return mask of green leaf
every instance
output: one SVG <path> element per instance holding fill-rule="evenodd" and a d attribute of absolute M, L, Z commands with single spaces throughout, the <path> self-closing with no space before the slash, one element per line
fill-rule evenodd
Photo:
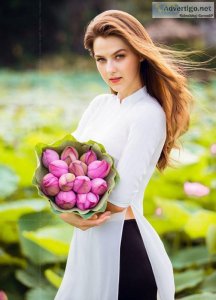
<path fill-rule="evenodd" d="M 37 236 L 37 230 L 40 234 L 40 229 L 51 226 L 55 227 L 63 224 L 66 226 L 64 222 L 54 214 L 50 212 L 42 212 L 38 213 L 34 213 L 22 216 L 18 222 L 19 235 L 21 247 L 23 254 L 29 258 L 35 265 L 41 265 L 49 263 L 65 262 L 67 256 L 63 255 L 55 255 L 50 249 L 46 243 L 46 238 L 41 238 Z M 68 226 L 66 235 L 71 229 L 71 238 L 73 229 L 71 225 L 67 225 Z M 30 236 L 31 238 L 33 235 L 33 239 L 25 238 L 24 235 L 29 235 L 26 233 L 31 233 Z M 52 238 L 55 239 L 55 229 L 54 234 L 50 238 L 53 242 Z M 65 234 L 62 234 L 62 238 L 64 240 Z M 54 251 L 55 253 L 58 251 L 63 251 L 61 249 Z M 45 243 L 46 247 L 43 247 Z M 43 229 L 41 232 L 43 233 Z M 53 243 L 52 247 L 54 247 Z M 65 243 L 65 241 L 62 242 Z"/>
<path fill-rule="evenodd" d="M 204 270 L 188 270 L 186 271 L 181 273 L 175 274 L 175 278 L 176 292 L 180 292 L 188 288 L 192 288 L 198 285 L 204 279 L 205 275 Z"/>
<path fill-rule="evenodd" d="M 183 204 L 183 201 L 173 200 L 168 200 L 159 198 L 161 197 L 156 197 L 156 199 L 155 201 L 158 207 L 160 207 L 162 210 L 162 214 L 169 220 L 177 227 L 180 229 L 186 223 L 190 216 L 190 212 L 187 210 Z M 176 217 L 177 215 L 178 217 L 178 218 Z"/>
<path fill-rule="evenodd" d="M 79 142 L 73 135 L 67 133 L 62 139 L 58 140 L 51 144 L 38 143 L 35 147 L 35 151 L 37 159 L 37 167 L 35 171 L 34 175 L 32 179 L 32 183 L 37 187 L 38 194 L 45 198 L 49 200 L 53 213 L 72 212 L 80 216 L 85 219 L 89 218 L 97 212 L 104 212 L 106 208 L 109 195 L 113 189 L 115 185 L 119 182 L 120 178 L 116 168 L 114 164 L 114 158 L 106 152 L 106 150 L 103 145 L 95 141 L 91 140 L 84 143 Z M 60 155 L 66 146 L 70 146 L 75 147 L 79 154 L 79 157 L 84 153 L 91 149 L 95 152 L 99 160 L 105 160 L 111 165 L 111 169 L 108 176 L 104 179 L 107 181 L 108 189 L 98 203 L 94 208 L 83 211 L 76 207 L 69 210 L 65 210 L 60 208 L 55 204 L 54 197 L 49 197 L 42 192 L 41 188 L 41 183 L 43 178 L 48 172 L 47 168 L 44 167 L 42 161 L 42 154 L 44 150 L 48 149 L 52 149 L 56 151 Z"/>
<path fill-rule="evenodd" d="M 202 293 L 204 294 L 198 294 L 185 297 L 181 298 L 178 299 L 180 300 L 214 300 L 216 299 L 216 295 L 214 294 L 206 293 Z"/>
<path fill-rule="evenodd" d="M 208 231 L 209 226 L 213 224 L 215 224 L 216 226 L 216 213 L 211 211 L 202 209 L 191 215 L 184 227 L 185 232 L 192 238 L 198 238 L 205 237 Z"/>
<path fill-rule="evenodd" d="M 64 257 L 66 258 L 69 250 L 69 246 L 73 232 L 73 227 L 67 224 L 63 224 L 53 227 L 44 227 L 38 230 L 33 232 L 34 231 L 27 232 L 29 231 L 23 231 L 22 233 L 25 238 L 33 242 L 49 252 L 57 256 Z"/>
<path fill-rule="evenodd" d="M 174 268 L 177 269 L 181 269 L 191 267 L 199 267 L 206 264 L 216 262 L 216 255 L 210 255 L 208 252 L 207 248 L 204 246 L 197 246 L 195 247 L 189 247 L 185 249 L 180 250 L 176 253 L 171 256 L 172 263 Z"/>
<path fill-rule="evenodd" d="M 47 283 L 45 279 L 42 275 L 41 272 L 41 266 L 36 267 L 38 266 L 32 265 L 31 264 L 24 270 L 17 270 L 15 273 L 16 278 L 24 285 L 27 287 L 31 288 L 35 288 L 41 285 L 41 284 L 45 286 Z"/>
<path fill-rule="evenodd" d="M 11 255 L 7 253 L 2 249 L 0 247 L 0 265 L 16 265 L 21 267 L 25 267 L 26 266 L 26 262 L 25 259 L 24 259 L 17 257 Z"/>
<path fill-rule="evenodd" d="M 17 222 L 17 221 L 22 215 L 34 212 L 37 212 L 42 211 L 48 209 L 49 206 L 47 202 L 43 199 L 39 199 L 35 198 L 36 199 L 23 199 L 0 204 L 0 223 L 2 223 L 6 221 L 10 221 Z"/>
<path fill-rule="evenodd" d="M 45 272 L 45 276 L 47 279 L 54 287 L 59 288 L 62 281 L 62 277 L 61 277 L 51 270 L 51 269 L 47 269 Z"/>
<path fill-rule="evenodd" d="M 0 179 L 1 177 L 0 184 L 0 198 L 4 198 L 9 196 L 14 193 L 18 186 L 19 178 L 13 170 L 7 166 L 2 164 L 0 164 Z"/>
<path fill-rule="evenodd" d="M 41 287 L 37 288 L 31 290 L 26 293 L 26 300 L 37 300 L 41 299 L 48 300 L 53 300 L 57 292 L 57 290 L 49 286 L 45 287 Z"/>
<path fill-rule="evenodd" d="M 216 293 L 216 272 L 215 270 L 212 274 L 205 278 L 205 280 L 203 282 L 200 287 L 202 291 L 207 292 L 212 292 Z"/>
<path fill-rule="evenodd" d="M 206 238 L 206 242 L 208 250 L 210 254 L 216 254 L 216 225 L 212 224 L 214 225 L 210 225 L 207 232 Z"/>

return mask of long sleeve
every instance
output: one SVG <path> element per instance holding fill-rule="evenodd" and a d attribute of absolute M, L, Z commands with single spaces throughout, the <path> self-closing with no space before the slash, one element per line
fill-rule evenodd
<path fill-rule="evenodd" d="M 92 100 L 84 111 L 78 123 L 77 127 L 71 134 L 77 139 L 79 139 L 79 137 L 83 130 L 87 125 L 93 114 L 94 110 L 98 105 L 98 101 L 100 101 L 100 95 L 98 95 Z"/>
<path fill-rule="evenodd" d="M 144 110 L 139 110 L 131 124 L 127 141 L 122 154 L 117 164 L 116 168 L 120 176 L 120 180 L 111 193 L 108 201 L 120 207 L 128 207 L 130 203 L 138 193 L 140 189 L 140 184 L 144 181 L 153 156 L 157 150 L 160 154 L 164 144 L 166 136 L 166 118 L 165 113 L 161 107 L 160 108 L 154 105 L 148 105 Z"/>

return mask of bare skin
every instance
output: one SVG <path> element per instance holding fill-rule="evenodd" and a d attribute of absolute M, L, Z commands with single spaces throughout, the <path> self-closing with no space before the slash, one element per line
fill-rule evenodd
<path fill-rule="evenodd" d="M 84 231 L 92 227 L 97 226 L 98 226 L 104 223 L 110 218 L 111 212 L 106 211 L 103 213 L 98 213 L 86 220 L 79 216 L 73 213 L 62 213 L 60 214 L 60 218 L 67 223 L 80 229 Z"/>

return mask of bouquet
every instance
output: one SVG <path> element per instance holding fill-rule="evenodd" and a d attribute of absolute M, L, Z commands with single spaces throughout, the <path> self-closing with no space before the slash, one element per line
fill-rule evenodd
<path fill-rule="evenodd" d="M 68 134 L 60 140 L 50 144 L 46 144 L 40 143 L 35 146 L 35 151 L 37 159 L 37 167 L 34 174 L 32 182 L 37 188 L 39 195 L 47 198 L 50 202 L 51 207 L 54 213 L 68 212 L 72 212 L 79 215 L 85 219 L 89 218 L 96 213 L 105 211 L 107 205 L 107 201 L 110 193 L 119 180 L 119 175 L 114 165 L 114 160 L 112 156 L 107 153 L 103 145 L 92 140 L 85 142 L 80 142 L 73 136 Z"/>

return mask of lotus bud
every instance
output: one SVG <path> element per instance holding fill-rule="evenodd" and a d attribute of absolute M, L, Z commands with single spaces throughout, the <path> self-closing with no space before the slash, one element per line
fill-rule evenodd
<path fill-rule="evenodd" d="M 55 198 L 55 202 L 60 208 L 65 209 L 70 209 L 74 207 L 76 203 L 76 194 L 72 191 L 60 191 L 56 197 Z"/>
<path fill-rule="evenodd" d="M 8 298 L 5 292 L 4 291 L 0 291 L 0 300 L 8 300 Z"/>
<path fill-rule="evenodd" d="M 190 182 L 185 182 L 184 185 L 184 190 L 187 195 L 191 196 L 195 196 L 200 197 L 205 196 L 209 194 L 210 190 L 208 187 L 201 184 L 197 182 L 192 183 Z"/>
<path fill-rule="evenodd" d="M 99 201 L 99 195 L 97 195 L 91 192 L 89 192 L 85 194 L 77 194 L 77 200 L 76 205 L 79 209 L 83 210 L 90 209 L 96 206 Z"/>
<path fill-rule="evenodd" d="M 95 194 L 99 195 L 103 195 L 107 190 L 107 183 L 104 179 L 100 178 L 96 178 L 91 181 L 92 188 L 91 186 L 91 191 Z"/>
<path fill-rule="evenodd" d="M 103 178 L 107 176 L 110 170 L 111 166 L 106 160 L 96 160 L 94 161 L 88 165 L 88 169 L 87 174 L 91 179 L 99 178 Z"/>
<path fill-rule="evenodd" d="M 88 169 L 87 165 L 83 162 L 79 160 L 75 160 L 71 162 L 69 166 L 69 172 L 73 173 L 74 174 L 76 175 L 74 176 L 83 176 L 87 174 L 87 167 Z"/>
<path fill-rule="evenodd" d="M 79 159 L 79 155 L 77 151 L 74 147 L 67 146 L 63 151 L 61 155 L 61 160 L 65 161 L 68 165 L 72 162 L 72 161 L 77 160 Z"/>
<path fill-rule="evenodd" d="M 52 161 L 59 160 L 59 154 L 55 151 L 51 149 L 46 149 L 44 152 L 43 150 L 42 159 L 43 164 L 47 169 L 49 165 Z"/>
<path fill-rule="evenodd" d="M 66 162 L 62 160 L 56 160 L 52 162 L 49 165 L 49 172 L 53 174 L 54 175 L 59 178 L 60 176 L 61 178 L 61 175 L 68 173 L 68 166 Z"/>
<path fill-rule="evenodd" d="M 87 152 L 83 154 L 80 158 L 80 160 L 86 164 L 87 165 L 88 165 L 92 162 L 96 160 L 97 160 L 97 156 L 95 152 L 92 150 L 88 150 Z"/>
<path fill-rule="evenodd" d="M 76 191 L 74 192 L 82 194 L 88 193 L 91 189 L 91 180 L 86 176 L 77 176 L 74 181 L 73 187 L 73 191 Z"/>
<path fill-rule="evenodd" d="M 70 173 L 68 173 L 61 175 L 61 177 L 59 179 L 59 186 L 62 191 L 68 191 L 72 190 L 73 186 L 73 183 L 75 179 L 76 178 L 74 174 Z"/>
<path fill-rule="evenodd" d="M 42 180 L 41 187 L 42 191 L 47 195 L 51 196 L 55 196 L 59 193 L 60 189 L 59 187 L 58 178 L 51 173 L 49 173 L 45 175 Z"/>
<path fill-rule="evenodd" d="M 211 154 L 214 156 L 216 156 L 216 143 L 215 143 L 211 145 L 210 150 Z"/>

